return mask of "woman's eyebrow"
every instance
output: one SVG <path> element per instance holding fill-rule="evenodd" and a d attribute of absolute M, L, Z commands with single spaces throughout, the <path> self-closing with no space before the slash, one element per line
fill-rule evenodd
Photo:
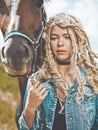
<path fill-rule="evenodd" d="M 58 36 L 58 34 L 50 34 L 51 38 L 53 36 Z"/>
<path fill-rule="evenodd" d="M 60 35 L 56 33 L 53 33 L 49 35 L 54 36 Z M 63 35 L 68 35 L 68 36 L 70 35 L 66 32 L 67 33 L 63 33 Z"/>

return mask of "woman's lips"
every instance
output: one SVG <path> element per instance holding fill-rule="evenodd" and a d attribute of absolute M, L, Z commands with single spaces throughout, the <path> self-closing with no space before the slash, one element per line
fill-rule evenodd
<path fill-rule="evenodd" d="M 62 55 L 63 54 L 67 51 L 63 50 L 57 50 L 57 53 Z"/>

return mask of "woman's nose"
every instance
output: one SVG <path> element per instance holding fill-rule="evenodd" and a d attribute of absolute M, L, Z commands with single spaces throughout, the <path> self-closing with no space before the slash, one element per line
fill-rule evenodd
<path fill-rule="evenodd" d="M 64 40 L 63 39 L 59 39 L 58 42 L 58 46 L 64 46 Z"/>

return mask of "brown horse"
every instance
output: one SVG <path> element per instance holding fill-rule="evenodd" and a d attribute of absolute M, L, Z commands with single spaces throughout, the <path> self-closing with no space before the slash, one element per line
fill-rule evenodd
<path fill-rule="evenodd" d="M 16 76 L 18 77 L 20 92 L 20 97 L 21 101 L 19 104 L 19 114 L 17 118 L 17 120 L 19 116 L 22 111 L 23 101 L 23 99 L 26 87 L 28 76 L 33 72 L 39 68 L 42 64 L 44 55 L 44 42 L 41 42 L 41 38 L 44 27 L 45 22 L 46 18 L 46 14 L 44 8 L 44 0 L 1 0 L 0 3 L 0 21 L 1 29 L 5 37 L 5 43 L 3 47 L 2 48 L 1 55 L 1 59 L 4 65 L 6 72 L 7 73 L 12 76 Z M 41 43 L 40 48 L 39 45 L 39 44 L 40 43 Z M 35 65 L 36 62 L 36 67 Z"/>

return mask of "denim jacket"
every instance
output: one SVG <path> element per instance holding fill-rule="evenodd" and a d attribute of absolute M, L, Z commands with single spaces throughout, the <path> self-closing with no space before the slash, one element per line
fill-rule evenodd
<path fill-rule="evenodd" d="M 77 87 L 78 87 L 77 83 L 74 83 L 70 89 L 70 90 L 66 98 L 65 107 L 65 115 L 66 129 L 69 130 L 98 130 L 98 95 L 94 94 L 91 96 L 84 95 L 84 100 L 82 101 L 78 104 L 76 102 Z M 23 115 L 23 112 L 22 115 L 20 117 L 19 122 L 20 130 L 52 130 L 55 113 L 57 102 L 56 87 L 52 82 L 48 80 L 49 81 L 44 82 L 44 86 L 45 86 L 47 90 L 49 90 L 47 97 L 45 99 L 39 108 L 38 108 L 35 120 L 33 125 L 32 128 L 29 128 Z M 86 85 L 85 86 L 85 92 L 89 94 L 93 93 L 93 91 L 90 86 Z M 25 107 L 28 95 L 29 89 L 29 83 L 28 83 L 26 92 L 24 100 L 24 107 Z"/>

